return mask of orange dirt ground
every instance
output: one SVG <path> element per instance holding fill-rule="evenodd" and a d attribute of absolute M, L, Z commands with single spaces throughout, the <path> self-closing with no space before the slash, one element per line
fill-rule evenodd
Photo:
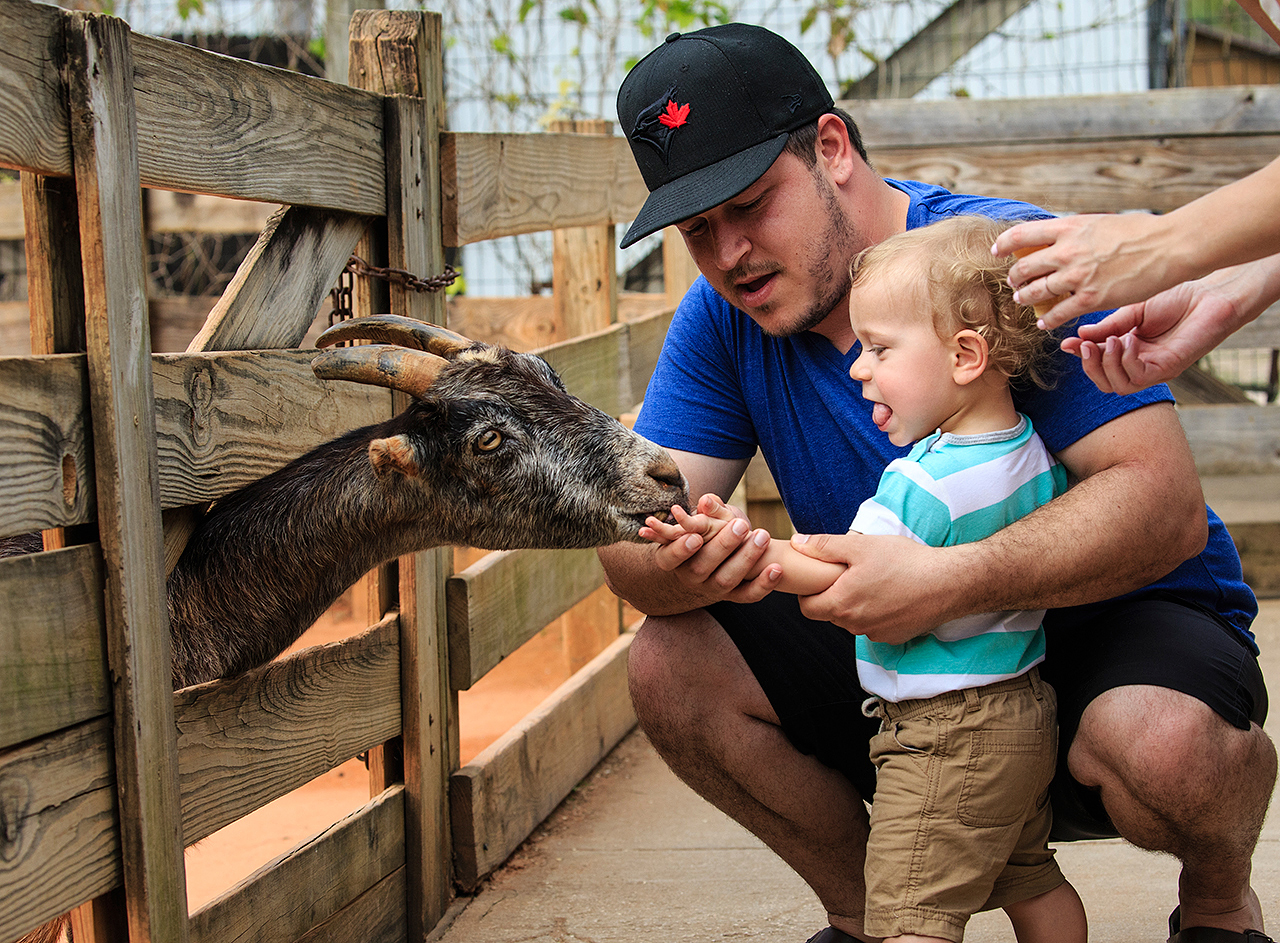
<path fill-rule="evenodd" d="M 358 757 L 215 833 L 186 851 L 188 902 L 192 912 L 209 902 L 263 865 L 363 805 L 369 798 L 367 770 Z M 468 691 L 460 692 L 460 754 L 463 765 L 517 722 L 569 677 L 569 663 L 560 631 L 553 625 L 533 638 Z M 365 629 L 366 622 L 353 616 L 350 591 L 296 643 L 292 650 L 348 637 Z"/>

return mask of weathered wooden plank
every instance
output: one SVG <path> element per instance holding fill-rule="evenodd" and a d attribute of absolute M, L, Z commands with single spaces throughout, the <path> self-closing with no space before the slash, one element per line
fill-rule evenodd
<path fill-rule="evenodd" d="M 190 352 L 200 351 L 297 346 L 313 322 L 320 305 L 335 282 L 369 222 L 366 216 L 301 207 L 286 207 L 275 213 L 214 307 L 204 327 L 187 348 Z"/>
<path fill-rule="evenodd" d="M 888 177 L 934 183 L 956 191 L 1024 200 L 1058 212 L 1114 212 L 1133 209 L 1168 211 L 1266 165 L 1280 150 L 1280 135 L 1264 135 L 1235 139 L 1228 148 L 1220 138 L 1173 138 L 1149 141 L 1092 143 L 1067 142 L 1047 148 L 1040 144 L 968 145 L 943 148 L 897 148 L 872 150 L 870 156 L 877 170 Z"/>
<path fill-rule="evenodd" d="M 1280 349 L 1280 302 L 1271 306 L 1252 322 L 1246 325 L 1223 341 L 1216 349 L 1248 349 L 1253 348 Z"/>
<path fill-rule="evenodd" d="M 628 322 L 627 368 L 629 372 L 629 388 L 628 397 L 632 402 L 625 408 L 629 410 L 642 400 L 655 367 L 674 313 L 673 309 L 666 308 Z"/>
<path fill-rule="evenodd" d="M 25 238 L 25 230 L 23 218 L 22 183 L 18 180 L 0 180 L 0 240 L 20 240 Z M 4 12 L 0 12 L 1 19 Z"/>
<path fill-rule="evenodd" d="M 152 356 L 162 503 L 165 508 L 212 500 L 272 472 L 296 456 L 355 427 L 382 421 L 391 417 L 391 395 L 384 389 L 360 384 L 316 380 L 308 365 L 314 353 L 303 351 L 252 351 L 214 354 Z M 93 488 L 94 472 L 85 424 L 88 384 L 84 354 L 0 359 L 0 489 L 0 536 L 90 521 L 96 512 Z"/>
<path fill-rule="evenodd" d="M 492 344 L 499 344 L 517 351 L 527 351 L 547 346 L 562 339 L 557 330 L 554 313 L 554 299 L 544 295 L 508 297 L 490 297 L 459 295 L 447 299 L 448 323 L 449 328 L 470 338 Z"/>
<path fill-rule="evenodd" d="M 381 99 L 359 90 L 282 70 L 245 62 L 154 37 L 138 35 L 134 43 L 140 165 L 143 185 L 164 189 L 196 191 L 265 202 L 307 205 L 377 216 L 385 211 Z"/>
<path fill-rule="evenodd" d="M 43 357 L 0 358 L 0 455 L 0 537 L 88 521 L 96 511 L 93 461 L 85 425 L 88 382 L 84 355 L 58 355 Z"/>
<path fill-rule="evenodd" d="M 141 183 L 161 189 L 195 191 L 255 201 L 309 205 L 379 216 L 385 209 L 381 104 L 379 96 L 283 70 L 241 61 L 154 37 L 137 35 L 134 40 L 136 69 L 131 84 L 135 90 Z M 0 164 L 58 176 L 72 173 L 65 94 L 59 76 L 63 14 L 50 6 L 6 0 L 0 6 L 0 34 L 8 38 L 0 60 Z"/>
<path fill-rule="evenodd" d="M 404 865 L 404 786 L 398 784 L 338 822 L 263 866 L 191 916 L 191 940 L 212 943 L 252 939 L 258 943 L 291 943 L 306 932 L 330 919 Z M 363 933 L 349 939 L 368 939 Z M 403 909 L 403 900 L 397 902 L 396 909 Z"/>
<path fill-rule="evenodd" d="M 122 880 L 110 717 L 103 717 L 0 753 L 0 939 L 9 940 L 83 902 L 119 886 Z"/>
<path fill-rule="evenodd" d="M 168 508 L 214 499 L 262 477 L 315 446 L 359 426 L 391 418 L 391 395 L 386 389 L 348 382 L 316 380 L 309 366 L 315 351 L 259 351 L 212 354 L 155 355 L 156 423 L 160 457 L 162 505 Z"/>
<path fill-rule="evenodd" d="M 17 301 L 15 302 L 0 302 L 0 357 L 26 356 L 31 353 L 30 336 L 30 310 L 28 301 Z"/>
<path fill-rule="evenodd" d="M 443 136 L 441 144 L 441 175 L 444 199 L 444 237 L 446 244 L 459 246 L 501 236 L 568 227 L 621 222 L 633 218 L 648 194 L 625 139 L 587 135 L 450 133 Z"/>
<path fill-rule="evenodd" d="M 396 734 L 400 729 L 398 618 L 392 615 L 357 638 L 310 648 L 237 677 L 184 689 L 174 696 L 179 749 L 184 838 L 189 845 Z"/>
<path fill-rule="evenodd" d="M 66 31 L 70 113 L 85 292 L 87 357 L 93 430 L 99 527 L 104 563 L 108 652 L 112 671 L 116 770 L 129 937 L 136 943 L 186 943 L 187 912 L 169 664 L 171 660 L 167 608 L 157 603 L 164 598 L 164 565 L 146 293 L 146 269 L 143 255 L 136 122 L 132 89 L 134 66 L 128 27 L 121 19 L 98 15 L 69 14 Z"/>
<path fill-rule="evenodd" d="M 0 559 L 0 700 L 0 749 L 111 712 L 111 694 L 106 662 L 101 559 L 97 545 L 84 545 L 50 552 Z"/>
<path fill-rule="evenodd" d="M 1203 475 L 1264 474 L 1280 471 L 1280 406 L 1234 405 L 1179 406 L 1178 415 L 1190 443 L 1198 472 Z"/>
<path fill-rule="evenodd" d="M 447 586 L 449 625 L 449 662 L 452 687 L 459 690 L 469 689 L 472 684 L 551 621 L 603 584 L 603 573 L 594 549 L 507 551 L 490 554 L 450 579 Z"/>
<path fill-rule="evenodd" d="M 1173 210 L 1199 196 L 1267 165 L 1280 149 L 1280 135 L 1240 138 L 1227 149 L 1215 138 L 1174 138 L 1132 143 L 1068 143 L 1050 148 L 1034 145 L 974 146 L 873 151 L 872 161 L 885 177 L 920 180 L 958 191 L 1023 200 L 1061 212 L 1118 212 L 1122 210 Z"/>
<path fill-rule="evenodd" d="M 408 892 L 405 868 L 399 868 L 333 917 L 298 939 L 297 943 L 351 943 L 354 939 L 366 943 L 403 943 L 408 939 L 404 903 Z"/>
<path fill-rule="evenodd" d="M 22 196 L 31 330 L 30 353 L 37 354 L 74 353 L 85 350 L 84 291 L 81 268 L 77 194 L 73 177 L 59 178 L 24 172 L 20 182 Z"/>
<path fill-rule="evenodd" d="M 557 372 L 570 392 L 606 413 L 617 416 L 634 404 L 630 387 L 630 374 L 626 367 L 628 354 L 629 324 L 618 324 L 601 331 L 531 351 L 547 361 Z"/>
<path fill-rule="evenodd" d="M 1280 87 L 1261 86 L 1167 89 L 1152 92 L 1032 98 L 983 99 L 843 101 L 836 103 L 853 114 L 869 149 L 920 147 L 946 148 L 979 144 L 1085 142 L 1111 139 L 1269 135 L 1280 133 Z"/>
<path fill-rule="evenodd" d="M 585 775 L 634 727 L 636 721 L 627 687 L 626 662 L 633 634 L 623 635 L 518 724 L 450 778 L 457 881 L 465 888 L 474 888 L 485 874 L 504 861 Z"/>
<path fill-rule="evenodd" d="M 72 172 L 66 90 L 58 69 L 63 57 L 62 25 L 65 14 L 53 6 L 16 0 L 0 0 L 0 34 L 6 38 L 0 49 L 0 158 L 0 165 L 40 170 L 45 173 L 68 175 Z"/>
<path fill-rule="evenodd" d="M 450 570 L 451 551 L 435 547 L 399 560 L 401 733 L 404 798 L 402 858 L 407 880 L 407 938 L 422 939 L 445 914 L 452 890 L 452 857 L 447 785 L 451 769 L 450 733 L 456 722 L 448 682 L 444 582 Z M 441 228 L 441 194 L 439 169 L 439 137 L 445 113 L 441 14 L 397 11 L 365 11 L 352 16 L 349 70 L 363 66 L 361 83 L 389 93 L 384 120 L 387 188 L 387 258 L 392 266 L 424 274 L 442 272 L 446 263 Z M 443 292 L 417 292 L 393 283 L 389 292 L 391 313 L 441 325 L 447 320 Z"/>

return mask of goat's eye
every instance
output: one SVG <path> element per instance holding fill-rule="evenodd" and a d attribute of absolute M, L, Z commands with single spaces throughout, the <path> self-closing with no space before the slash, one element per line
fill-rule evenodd
<path fill-rule="evenodd" d="M 502 433 L 495 429 L 489 429 L 479 435 L 475 442 L 475 447 L 478 452 L 489 452 L 495 450 L 501 445 L 503 438 Z"/>

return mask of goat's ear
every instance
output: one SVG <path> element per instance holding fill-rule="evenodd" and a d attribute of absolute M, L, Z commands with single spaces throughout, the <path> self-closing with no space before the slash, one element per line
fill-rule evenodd
<path fill-rule="evenodd" d="M 420 472 L 412 447 L 407 437 L 402 434 L 394 437 L 374 439 L 368 447 L 369 460 L 375 472 L 380 478 L 394 472 L 409 477 L 417 477 Z"/>

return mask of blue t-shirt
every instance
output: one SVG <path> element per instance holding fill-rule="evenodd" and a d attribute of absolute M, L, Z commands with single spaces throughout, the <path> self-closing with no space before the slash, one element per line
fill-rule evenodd
<path fill-rule="evenodd" d="M 824 337 L 811 331 L 784 338 L 768 337 L 746 314 L 732 307 L 700 277 L 679 304 L 635 427 L 637 432 L 665 447 L 719 458 L 748 460 L 759 447 L 771 471 L 792 522 L 803 533 L 842 533 L 862 502 L 874 493 L 885 466 L 908 451 L 893 445 L 871 420 L 872 406 L 848 372 L 861 350 L 859 344 L 843 355 Z M 1058 352 L 1053 389 L 1014 386 L 1015 406 L 1029 417 L 1050 451 L 1056 454 L 1110 420 L 1148 404 L 1173 400 L 1163 384 L 1128 396 L 1103 393 L 1085 376 L 1077 358 Z M 1256 648 L 1249 627 L 1257 611 L 1256 598 L 1243 580 L 1238 554 L 1221 520 L 1210 509 L 1208 544 L 1204 550 L 1152 585 L 1129 596 L 1165 591 L 1221 614 Z M 888 181 L 911 197 L 907 220 L 909 230 L 950 215 L 981 214 L 1004 219 L 1044 218 L 1043 210 L 1020 202 L 954 194 L 935 186 L 906 181 Z"/>

